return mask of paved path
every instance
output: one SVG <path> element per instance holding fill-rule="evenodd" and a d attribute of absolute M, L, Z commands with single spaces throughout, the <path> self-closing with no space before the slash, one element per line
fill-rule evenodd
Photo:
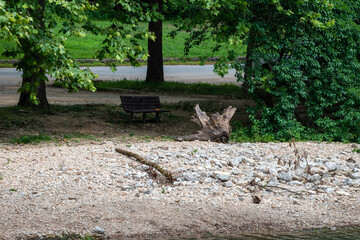
<path fill-rule="evenodd" d="M 234 76 L 235 72 L 233 71 L 224 78 L 217 76 L 213 71 L 213 65 L 197 66 L 175 65 L 173 66 L 164 66 L 165 76 L 166 81 L 176 81 L 189 83 L 192 82 L 204 82 L 217 84 L 220 83 L 231 83 L 238 84 Z M 79 93 L 69 94 L 66 89 L 56 88 L 47 85 L 47 95 L 48 101 L 52 104 L 61 104 L 65 105 L 80 104 L 94 104 L 98 103 L 119 105 L 120 101 L 119 97 L 120 92 L 94 92 L 80 91 Z M 17 92 L 21 82 L 21 73 L 16 71 L 14 68 L 0 68 L 0 107 L 7 106 L 12 106 L 17 104 L 19 96 Z M 108 67 L 91 67 L 92 70 L 99 75 L 99 79 L 104 80 L 121 80 L 125 78 L 129 80 L 141 80 L 145 79 L 146 73 L 146 67 L 135 68 L 131 67 L 118 67 L 118 72 L 112 73 Z M 188 101 L 217 100 L 218 97 L 214 96 L 194 96 L 188 97 L 166 95 L 162 95 L 160 98 L 162 102 L 172 103 L 182 101 Z"/>
<path fill-rule="evenodd" d="M 217 75 L 213 71 L 213 65 L 197 66 L 199 65 L 166 65 L 164 68 L 165 81 L 169 81 L 184 82 L 188 83 L 195 82 L 204 82 L 217 84 L 224 83 L 229 83 L 238 84 L 235 75 L 235 71 L 231 70 L 228 75 L 223 78 Z M 90 67 L 91 70 L 98 75 L 100 80 L 121 80 L 125 79 L 130 80 L 144 80 L 146 76 L 146 71 L 147 67 L 142 67 L 136 68 L 129 66 L 120 66 L 114 74 L 109 67 Z M 0 85 L 19 85 L 21 81 L 21 72 L 17 72 L 14 68 L 0 68 Z"/>

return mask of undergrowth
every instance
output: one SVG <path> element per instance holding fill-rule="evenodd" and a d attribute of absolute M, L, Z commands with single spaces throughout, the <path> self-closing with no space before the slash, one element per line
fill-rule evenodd
<path fill-rule="evenodd" d="M 38 134 L 40 135 L 23 135 L 19 137 L 13 138 L 10 141 L 10 143 L 21 144 L 25 144 L 38 143 L 46 141 L 50 141 L 54 139 L 51 136 L 42 134 Z"/>
<path fill-rule="evenodd" d="M 286 142 L 292 139 L 291 135 L 290 133 L 290 138 L 280 137 L 275 133 L 262 133 L 254 126 L 243 126 L 240 122 L 236 121 L 231 125 L 233 130 L 229 140 L 236 142 Z M 343 133 L 339 128 L 337 132 L 323 132 L 308 128 L 303 128 L 302 131 L 297 132 L 293 137 L 298 141 L 314 141 L 337 142 L 349 143 L 352 142 L 359 143 L 354 136 Z M 354 151 L 360 153 L 360 149 L 354 149 Z"/>

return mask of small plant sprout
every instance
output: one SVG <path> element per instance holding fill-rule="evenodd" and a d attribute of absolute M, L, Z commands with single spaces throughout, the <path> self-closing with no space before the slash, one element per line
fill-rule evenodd
<path fill-rule="evenodd" d="M 198 153 L 198 149 L 195 149 L 191 151 L 191 155 L 194 155 L 197 151 Z"/>
<path fill-rule="evenodd" d="M 161 193 L 164 194 L 166 193 L 166 188 L 164 187 L 162 187 L 162 189 Z"/>

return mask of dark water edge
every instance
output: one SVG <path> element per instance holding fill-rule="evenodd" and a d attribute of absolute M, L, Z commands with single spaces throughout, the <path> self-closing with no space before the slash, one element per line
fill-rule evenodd
<path fill-rule="evenodd" d="M 216 236 L 209 233 L 204 235 L 200 236 L 185 238 L 177 238 L 171 240 L 194 240 L 198 239 L 219 240 L 360 240 L 360 226 L 352 226 L 350 227 L 345 227 L 328 229 L 315 229 L 302 231 L 282 232 L 266 234 L 245 234 L 229 236 Z"/>

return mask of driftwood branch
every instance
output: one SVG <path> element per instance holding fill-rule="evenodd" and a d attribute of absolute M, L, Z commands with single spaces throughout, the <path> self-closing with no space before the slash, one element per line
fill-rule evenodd
<path fill-rule="evenodd" d="M 202 129 L 195 134 L 188 136 L 175 138 L 179 141 L 194 141 L 192 140 L 208 141 L 226 143 L 228 142 L 230 137 L 231 131 L 230 121 L 234 114 L 236 110 L 236 108 L 229 107 L 225 109 L 221 115 L 218 113 L 213 114 L 209 117 L 206 113 L 201 110 L 198 104 L 195 107 L 195 115 L 192 116 L 191 120 L 198 124 Z"/>
<path fill-rule="evenodd" d="M 173 178 L 172 173 L 162 168 L 157 164 L 153 162 L 146 160 L 141 156 L 135 153 L 125 150 L 117 148 L 116 147 L 115 151 L 121 154 L 125 155 L 129 157 L 135 158 L 136 160 L 137 161 L 150 167 L 154 168 L 164 176 L 171 182 L 173 182 Z"/>

